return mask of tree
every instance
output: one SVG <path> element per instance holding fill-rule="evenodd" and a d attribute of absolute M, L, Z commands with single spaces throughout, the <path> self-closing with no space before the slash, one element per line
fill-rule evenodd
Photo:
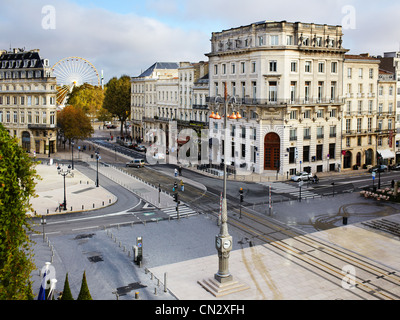
<path fill-rule="evenodd" d="M 118 78 L 114 77 L 107 83 L 106 88 L 103 104 L 103 108 L 109 111 L 113 116 L 117 117 L 121 123 L 120 135 L 123 136 L 123 129 L 125 122 L 130 116 L 131 111 L 130 108 L 130 76 L 125 75 Z"/>
<path fill-rule="evenodd" d="M 104 96 L 104 91 L 101 86 L 93 86 L 86 83 L 78 87 L 74 87 L 68 98 L 67 105 L 73 105 L 74 107 L 82 109 L 86 114 L 90 114 L 93 119 L 97 117 L 99 111 L 103 104 Z"/>
<path fill-rule="evenodd" d="M 90 122 L 90 120 L 82 109 L 71 106 L 67 106 L 61 111 L 60 111 L 57 117 L 57 122 L 61 132 L 60 133 L 65 137 L 63 138 L 67 140 L 71 143 L 72 140 L 82 140 L 89 137 L 93 134 L 94 130 Z"/>
<path fill-rule="evenodd" d="M 65 282 L 64 281 L 64 286 L 62 294 L 61 300 L 74 300 L 69 286 L 68 275 L 68 273 L 66 273 Z"/>
<path fill-rule="evenodd" d="M 6 129 L 0 123 L 0 300 L 23 300 L 32 298 L 32 292 L 30 280 L 30 274 L 35 268 L 30 240 L 27 233 L 29 231 L 33 231 L 30 220 L 26 216 L 27 212 L 34 210 L 29 202 L 30 198 L 35 196 L 35 178 L 40 179 L 34 167 L 36 163 L 31 160 L 23 149 L 19 146 L 16 138 L 11 138 Z"/>
<path fill-rule="evenodd" d="M 80 291 L 77 300 L 93 300 L 90 294 L 89 289 L 87 284 L 86 279 L 85 271 L 84 271 L 82 279 L 82 281 Z"/>

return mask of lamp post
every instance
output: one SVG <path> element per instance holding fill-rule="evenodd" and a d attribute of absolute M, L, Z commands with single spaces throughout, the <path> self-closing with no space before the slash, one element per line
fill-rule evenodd
<path fill-rule="evenodd" d="M 41 223 L 43 227 L 43 243 L 45 240 L 45 229 L 46 219 L 44 215 L 42 215 L 41 219 Z"/>
<path fill-rule="evenodd" d="M 74 170 L 74 158 L 73 153 L 74 147 L 74 143 L 75 142 L 71 141 L 72 151 L 72 170 Z"/>
<path fill-rule="evenodd" d="M 52 133 L 49 133 L 48 142 L 48 156 L 50 159 L 50 152 L 51 154 L 50 149 L 50 140 L 52 136 Z"/>
<path fill-rule="evenodd" d="M 229 282 L 233 280 L 233 278 L 229 271 L 229 260 L 230 252 L 232 249 L 232 237 L 229 235 L 227 222 L 228 218 L 227 209 L 227 199 L 226 195 L 227 175 L 227 170 L 226 163 L 227 153 L 228 152 L 224 152 L 225 156 L 224 162 L 223 179 L 223 196 L 222 203 L 221 222 L 220 231 L 216 238 L 216 248 L 218 252 L 219 263 L 218 272 L 213 276 L 220 284 Z M 227 150 L 227 132 L 228 104 L 226 83 L 225 82 L 224 95 L 224 120 L 223 124 L 224 138 L 225 143 L 224 144 L 225 151 Z M 229 116 L 230 119 L 237 119 L 238 117 L 233 112 L 232 116 Z M 215 119 L 220 119 L 219 116 L 212 113 L 211 117 Z M 241 115 L 238 113 L 239 117 Z"/>
<path fill-rule="evenodd" d="M 99 166 L 98 168 L 99 164 L 99 159 L 101 159 L 100 155 L 99 154 L 99 149 L 97 149 L 95 153 L 96 155 L 97 166 L 96 181 L 96 187 L 99 187 L 99 174 L 98 170 Z"/>
<path fill-rule="evenodd" d="M 62 169 L 60 166 L 57 167 L 58 173 L 59 174 L 63 176 L 64 180 L 64 198 L 63 209 L 64 211 L 68 209 L 66 209 L 67 204 L 66 199 L 66 188 L 65 177 L 69 174 L 71 173 L 71 166 L 69 165 L 67 170 Z"/>

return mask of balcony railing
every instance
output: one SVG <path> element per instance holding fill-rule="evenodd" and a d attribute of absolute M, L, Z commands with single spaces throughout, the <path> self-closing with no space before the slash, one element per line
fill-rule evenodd
<path fill-rule="evenodd" d="M 295 99 L 262 99 L 246 97 L 247 98 L 242 98 L 236 97 L 235 103 L 239 105 L 241 104 L 250 105 L 267 105 L 282 106 L 284 107 L 288 105 L 313 105 L 334 104 L 344 104 L 344 98 L 326 99 L 311 98 Z M 223 98 L 219 97 L 207 97 L 206 102 L 210 104 L 220 103 L 224 102 Z"/>

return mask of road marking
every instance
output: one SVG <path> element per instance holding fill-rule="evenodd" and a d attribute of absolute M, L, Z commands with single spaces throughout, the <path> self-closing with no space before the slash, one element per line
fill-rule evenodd
<path fill-rule="evenodd" d="M 89 229 L 99 228 L 99 226 L 91 226 L 93 227 L 88 227 L 73 229 L 71 229 L 71 231 L 75 231 Z"/>

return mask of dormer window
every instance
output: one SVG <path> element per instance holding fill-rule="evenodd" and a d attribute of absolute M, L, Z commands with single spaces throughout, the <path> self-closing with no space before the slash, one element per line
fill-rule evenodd
<path fill-rule="evenodd" d="M 26 68 L 27 68 L 29 64 L 29 60 L 24 60 L 23 63 L 23 67 Z"/>

